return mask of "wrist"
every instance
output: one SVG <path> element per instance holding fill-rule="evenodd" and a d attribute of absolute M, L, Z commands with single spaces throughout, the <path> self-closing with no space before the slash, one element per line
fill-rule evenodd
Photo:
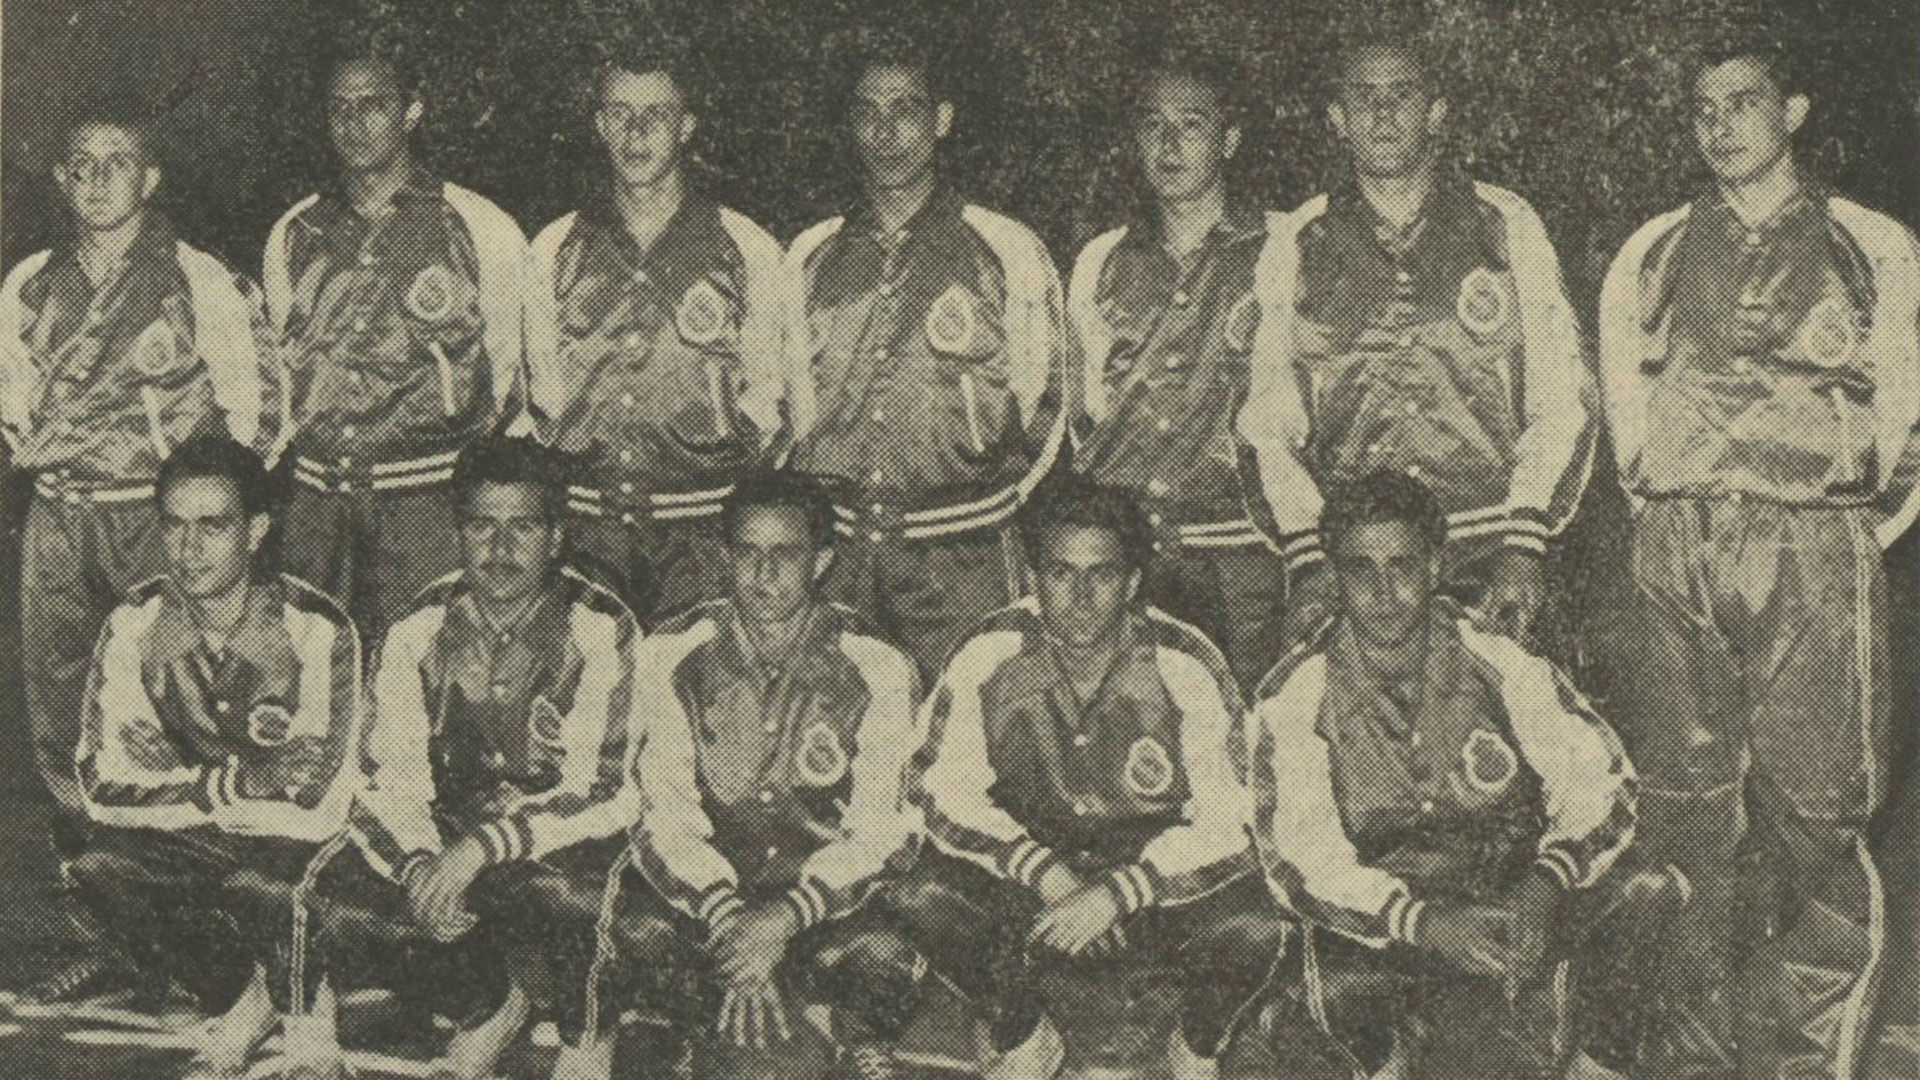
<path fill-rule="evenodd" d="M 1114 897 L 1121 915 L 1130 915 L 1152 905 L 1157 900 L 1157 891 L 1153 876 L 1143 864 L 1131 863 L 1116 868 L 1107 875 L 1104 883 Z"/>

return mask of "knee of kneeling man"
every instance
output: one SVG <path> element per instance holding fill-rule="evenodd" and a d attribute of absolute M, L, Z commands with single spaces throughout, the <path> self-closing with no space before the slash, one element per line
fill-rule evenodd
<path fill-rule="evenodd" d="M 93 890 L 105 887 L 116 887 L 129 876 L 132 866 L 131 861 L 116 853 L 99 849 L 88 849 L 63 865 L 63 874 L 70 885 L 81 890 Z"/>

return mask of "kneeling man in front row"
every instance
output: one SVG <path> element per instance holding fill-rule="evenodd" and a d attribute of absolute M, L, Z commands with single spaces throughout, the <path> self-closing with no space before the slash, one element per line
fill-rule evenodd
<path fill-rule="evenodd" d="M 1267 677 L 1257 698 L 1250 769 L 1256 802 L 1255 837 L 1273 893 L 1307 923 L 1299 982 L 1283 1012 L 1292 1031 L 1275 1045 L 1300 1059 L 1284 1063 L 1283 1076 L 1343 1078 L 1378 1067 L 1396 1043 L 1404 1080 L 1511 1080 L 1568 1075 L 1569 956 L 1605 926 L 1620 949 L 1651 941 L 1652 913 L 1673 897 L 1678 883 L 1663 873 L 1628 873 L 1616 864 L 1633 837 L 1635 775 L 1615 735 L 1555 668 L 1510 640 L 1484 632 L 1436 594 L 1446 522 L 1433 492 L 1408 475 L 1380 470 L 1334 493 L 1321 524 L 1337 587 L 1338 612 Z"/>

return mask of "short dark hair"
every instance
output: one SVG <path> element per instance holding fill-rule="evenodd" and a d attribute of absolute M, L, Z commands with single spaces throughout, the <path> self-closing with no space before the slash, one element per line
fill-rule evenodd
<path fill-rule="evenodd" d="M 566 512 L 569 485 L 575 473 L 576 463 L 569 454 L 527 436 L 496 435 L 481 438 L 461 450 L 454 464 L 452 483 L 457 507 L 462 508 L 482 485 L 529 485 L 539 490 L 543 513 L 549 522 L 558 523 Z"/>
<path fill-rule="evenodd" d="M 1422 86 L 1435 98 L 1445 95 L 1429 36 L 1424 27 L 1409 21 L 1389 20 L 1350 27 L 1340 35 L 1332 55 L 1329 84 L 1330 93 L 1336 95 L 1344 84 L 1349 70 L 1364 53 L 1371 51 L 1395 51 L 1405 53 L 1415 66 Z"/>
<path fill-rule="evenodd" d="M 1112 532 L 1121 545 L 1123 558 L 1130 569 L 1145 570 L 1154 558 L 1156 543 L 1153 528 L 1136 498 L 1129 491 L 1097 483 L 1076 472 L 1060 472 L 1040 483 L 1020 512 L 1018 520 L 1019 531 L 1031 563 L 1037 567 L 1043 560 L 1048 537 L 1062 529 L 1080 527 Z"/>
<path fill-rule="evenodd" d="M 918 72 L 931 100 L 937 102 L 952 100 L 950 89 L 945 83 L 945 74 L 935 51 L 924 42 L 920 36 L 898 26 L 869 26 L 856 31 L 844 39 L 842 70 L 844 82 L 840 99 L 850 104 L 861 80 L 877 69 L 898 68 Z"/>
<path fill-rule="evenodd" d="M 733 492 L 723 501 L 721 517 L 722 536 L 731 543 L 747 511 L 758 508 L 794 509 L 802 514 L 810 542 L 816 550 L 826 550 L 834 544 L 836 516 L 831 486 L 819 477 L 782 470 L 763 469 L 749 473 L 736 481 Z"/>
<path fill-rule="evenodd" d="M 420 97 L 421 87 L 418 73 L 398 51 L 363 47 L 346 51 L 335 57 L 325 68 L 325 78 L 322 84 L 323 92 L 330 92 L 334 83 L 349 65 L 364 64 L 382 68 L 389 72 L 403 99 L 411 101 Z"/>
<path fill-rule="evenodd" d="M 272 477 L 258 453 L 227 435 L 204 434 L 190 437 L 175 447 L 160 465 L 155 485 L 156 505 L 163 505 L 168 492 L 184 481 L 197 478 L 213 478 L 227 481 L 234 490 L 243 513 L 248 517 L 271 512 L 276 500 Z"/>
<path fill-rule="evenodd" d="M 684 44 L 665 34 L 649 34 L 645 39 L 631 38 L 608 44 L 602 49 L 603 57 L 593 75 L 589 103 L 591 108 L 599 108 L 608 82 L 617 72 L 641 75 L 663 73 L 672 83 L 689 111 L 696 111 L 690 51 Z"/>
<path fill-rule="evenodd" d="M 92 127 L 111 127 L 125 132 L 133 139 L 146 166 L 159 165 L 152 110 L 130 95 L 111 95 L 91 101 L 82 107 L 65 127 L 58 151 L 63 162 L 75 136 L 84 129 Z"/>
<path fill-rule="evenodd" d="M 1140 79 L 1135 83 L 1128 105 L 1131 112 L 1138 112 L 1153 87 L 1162 80 L 1189 79 L 1212 94 L 1228 128 L 1243 125 L 1242 78 L 1234 61 L 1229 57 L 1187 46 L 1166 45 L 1147 56 Z"/>
<path fill-rule="evenodd" d="M 1747 59 L 1757 63 L 1783 96 L 1803 95 L 1805 88 L 1796 61 L 1782 40 L 1764 29 L 1745 28 L 1710 37 L 1702 41 L 1694 51 L 1687 84 L 1689 92 L 1707 72 L 1736 60 Z"/>
<path fill-rule="evenodd" d="M 1346 536 L 1361 526 L 1387 522 L 1399 522 L 1408 525 L 1435 551 L 1443 546 L 1447 536 L 1446 516 L 1437 497 L 1424 482 L 1399 470 L 1377 469 L 1355 480 L 1336 486 L 1329 494 L 1322 511 L 1320 525 L 1324 550 L 1333 553 Z"/>

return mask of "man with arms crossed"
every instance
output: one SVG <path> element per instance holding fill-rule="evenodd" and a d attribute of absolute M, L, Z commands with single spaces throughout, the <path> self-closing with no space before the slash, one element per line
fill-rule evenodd
<path fill-rule="evenodd" d="M 364 709 L 359 635 L 336 603 L 296 579 L 264 571 L 257 556 L 270 528 L 271 485 L 266 468 L 254 452 L 224 436 L 200 436 L 181 444 L 160 467 L 155 489 L 167 571 L 135 589 L 105 623 L 86 693 L 76 775 L 95 830 L 67 871 L 77 896 L 144 966 L 179 980 L 205 1009 L 226 1011 L 207 1031 L 187 1075 L 198 1080 L 238 1080 L 277 1018 L 269 983 L 285 985 L 286 905 L 321 844 L 339 832 L 360 781 L 357 757 Z"/>
<path fill-rule="evenodd" d="M 409 139 L 423 118 L 425 102 L 391 61 L 360 55 L 335 65 L 327 85 L 327 124 L 340 171 L 335 181 L 297 204 L 271 229 L 263 259 L 263 285 L 292 392 L 292 494 L 284 518 L 288 567 L 342 599 L 372 643 L 426 585 L 460 565 L 446 485 L 460 447 L 514 417 L 522 407 L 522 286 L 526 257 L 525 240 L 514 220 L 484 198 L 427 174 L 410 153 Z"/>
<path fill-rule="evenodd" d="M 1262 315 L 1253 290 L 1254 268 L 1268 240 L 1265 216 L 1227 203 L 1224 172 L 1242 134 L 1229 115 L 1230 74 L 1200 62 L 1171 56 L 1147 73 L 1133 115 L 1134 146 L 1154 199 L 1137 219 L 1088 243 L 1076 262 L 1068 290 L 1068 312 L 1084 375 L 1083 414 L 1076 425 L 1076 465 L 1096 479 L 1131 490 L 1149 512 L 1160 550 L 1142 590 L 1147 602 L 1195 625 L 1221 646 L 1240 684 L 1250 686 L 1278 659 L 1280 562 L 1249 504 L 1249 479 L 1234 418 L 1246 398 L 1255 333 Z"/>
<path fill-rule="evenodd" d="M 684 65 L 664 55 L 631 54 L 612 60 L 596 77 L 594 125 L 608 155 L 607 175 L 583 207 L 548 226 L 535 237 L 527 313 L 533 408 L 549 441 L 595 464 L 595 480 L 570 491 L 569 536 L 575 553 L 618 589 L 647 623 L 726 592 L 727 564 L 716 521 L 732 483 L 783 430 L 788 392 L 787 329 L 797 307 L 779 245 L 757 225 L 688 184 L 685 154 L 696 127 Z"/>
<path fill-rule="evenodd" d="M 644 807 L 631 852 L 642 881 L 630 876 L 602 945 L 620 969 L 589 980 L 595 1022 L 560 1062 L 559 1080 L 606 1077 L 613 1049 L 600 1005 L 632 994 L 673 1023 L 634 1053 L 660 1076 L 674 1075 L 678 1042 L 701 1030 L 716 1036 L 695 1041 L 697 1076 L 844 1076 L 869 1080 L 895 1075 L 890 1045 L 912 1014 L 914 983 L 924 967 L 902 938 L 871 919 L 868 898 L 913 835 L 914 819 L 902 802 L 901 777 L 916 744 L 913 716 L 919 679 L 905 654 L 860 630 L 849 611 L 822 601 L 819 585 L 834 558 L 832 499 L 817 481 L 787 473 L 756 473 L 741 479 L 721 516 L 732 579 L 731 594 L 671 620 L 646 641 L 638 660 L 647 740 L 635 765 Z M 800 1024 L 802 1004 L 831 1004 L 842 1052 L 836 1069 Z"/>
<path fill-rule="evenodd" d="M 1654 987 L 1664 1029 L 1643 1051 L 1645 1077 L 1849 1077 L 1874 1075 L 1869 1034 L 1886 935 L 1885 894 L 1863 830 L 1885 796 L 1889 759 L 1887 604 L 1881 554 L 1914 520 L 1914 423 L 1920 415 L 1920 258 L 1908 229 L 1810 182 L 1796 164 L 1791 143 L 1811 107 L 1776 48 L 1752 40 L 1706 52 L 1692 81 L 1695 135 L 1716 182 L 1693 201 L 1640 228 L 1618 255 L 1601 296 L 1601 352 L 1608 416 L 1622 479 L 1638 507 L 1633 538 L 1636 610 L 1623 730 L 1644 778 L 1642 843 L 1689 875 L 1696 896 Z M 1752 1030 L 1735 1031 L 1737 1003 L 1745 999 Z"/>
<path fill-rule="evenodd" d="M 805 325 L 794 329 L 811 364 L 811 385 L 796 397 L 806 433 L 791 455 L 795 469 L 839 480 L 846 491 L 837 511 L 847 536 L 829 592 L 896 641 L 931 675 L 975 622 L 1024 592 L 1023 570 L 1007 521 L 1056 456 L 1065 429 L 1058 275 L 1038 238 L 1024 225 L 965 201 L 941 179 L 936 155 L 952 124 L 953 106 L 938 95 L 931 58 L 911 47 L 881 42 L 857 64 L 848 120 L 860 160 L 863 189 L 857 206 L 800 234 L 788 256 L 803 281 Z"/>
<path fill-rule="evenodd" d="M 1431 486 L 1449 517 L 1443 586 L 1479 609 L 1488 627 L 1525 638 L 1546 595 L 1544 560 L 1577 508 L 1589 473 L 1595 441 L 1588 375 L 1556 257 L 1538 217 L 1520 196 L 1468 177 L 1440 154 L 1447 107 L 1434 71 L 1411 38 L 1362 39 L 1342 49 L 1330 119 L 1349 149 L 1351 172 L 1335 188 L 1292 212 L 1289 230 L 1269 241 L 1255 285 L 1266 306 L 1255 342 L 1254 382 L 1240 428 L 1256 451 L 1265 493 L 1279 525 L 1289 578 L 1286 618 L 1291 642 L 1325 616 L 1334 599 L 1317 527 L 1324 489 L 1379 468 L 1397 468 Z"/>

